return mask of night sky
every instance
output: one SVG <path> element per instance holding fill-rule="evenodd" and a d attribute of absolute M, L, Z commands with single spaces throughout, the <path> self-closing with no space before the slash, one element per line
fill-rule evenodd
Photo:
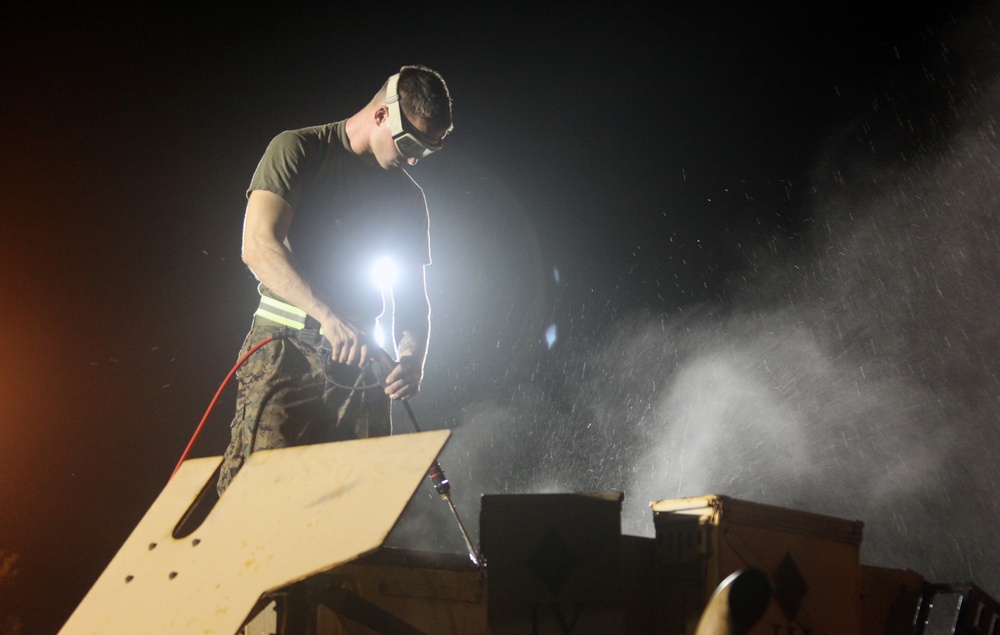
<path fill-rule="evenodd" d="M 431 212 L 433 264 L 427 272 L 434 330 L 423 391 L 412 404 L 424 427 L 456 430 L 442 460 L 474 532 L 481 493 L 618 489 L 627 492 L 625 531 L 650 536 L 649 500 L 717 493 L 864 520 L 866 563 L 915 569 L 936 581 L 971 581 L 1000 594 L 996 449 L 1000 379 L 996 291 L 1000 276 L 995 69 L 998 10 L 982 2 L 915 3 L 904 12 L 889 4 L 825 1 L 678 5 L 667 9 L 629 3 L 546 4 L 528 9 L 469 4 L 432 18 L 429 10 L 360 3 L 324 9 L 237 4 L 201 9 L 6 9 L 2 29 L 2 167 L 0 420 L 0 553 L 17 555 L 14 574 L 0 579 L 0 629 L 20 619 L 23 634 L 56 632 L 165 484 L 213 394 L 234 362 L 256 304 L 255 282 L 238 257 L 245 188 L 267 141 L 279 132 L 353 115 L 402 64 L 425 64 L 443 73 L 454 98 L 455 128 L 443 151 L 410 170 L 425 191 Z M 425 490 L 393 539 L 399 544 L 462 551 L 454 528 Z M 227 393 L 194 451 L 198 457 L 223 453 L 234 394 Z"/>

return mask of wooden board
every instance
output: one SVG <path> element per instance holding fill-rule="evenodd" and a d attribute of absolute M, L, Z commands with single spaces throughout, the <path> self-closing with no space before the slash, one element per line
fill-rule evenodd
<path fill-rule="evenodd" d="M 59 633 L 63 635 L 123 635 L 234 634 L 262 594 L 352 560 L 380 547 L 450 434 L 447 430 L 266 451 L 253 454 L 204 522 L 191 534 L 178 540 L 172 537 L 176 526 L 214 474 L 222 457 L 189 460 L 183 464 Z"/>

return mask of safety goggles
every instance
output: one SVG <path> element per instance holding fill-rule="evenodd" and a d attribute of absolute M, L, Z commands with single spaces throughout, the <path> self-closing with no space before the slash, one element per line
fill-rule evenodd
<path fill-rule="evenodd" d="M 408 159 L 421 159 L 441 149 L 443 144 L 432 142 L 415 129 L 406 129 L 405 124 L 409 124 L 402 113 L 397 88 L 399 76 L 398 73 L 389 78 L 386 93 L 386 101 L 390 115 L 390 129 L 394 143 L 401 156 Z"/>

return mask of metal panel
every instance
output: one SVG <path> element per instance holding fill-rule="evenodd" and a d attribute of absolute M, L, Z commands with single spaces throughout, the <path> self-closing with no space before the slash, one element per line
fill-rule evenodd
<path fill-rule="evenodd" d="M 525 635 L 554 632 L 609 635 L 623 632 L 620 590 L 620 515 L 623 496 L 619 491 L 600 494 L 559 494 L 485 495 L 482 500 L 480 531 L 483 555 L 488 564 L 489 586 L 488 618 L 491 633 L 498 635 Z"/>

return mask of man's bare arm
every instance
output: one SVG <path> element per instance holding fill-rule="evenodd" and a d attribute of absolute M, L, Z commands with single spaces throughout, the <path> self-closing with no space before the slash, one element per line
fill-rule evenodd
<path fill-rule="evenodd" d="M 392 399 L 407 399 L 417 394 L 422 376 L 430 328 L 430 309 L 426 291 L 424 267 L 416 266 L 400 271 L 393 292 L 394 316 L 394 334 L 400 359 L 399 364 L 387 378 L 386 392 Z"/>
<path fill-rule="evenodd" d="M 361 364 L 367 357 L 367 348 L 363 343 L 362 333 L 355 327 L 341 320 L 323 298 L 317 295 L 308 281 L 296 269 L 293 256 L 284 243 L 293 217 L 292 209 L 285 200 L 276 194 L 263 190 L 254 190 L 249 196 L 244 225 L 242 255 L 243 261 L 263 284 L 286 301 L 301 309 L 321 323 L 326 338 L 331 344 L 334 359 L 346 364 Z"/>

